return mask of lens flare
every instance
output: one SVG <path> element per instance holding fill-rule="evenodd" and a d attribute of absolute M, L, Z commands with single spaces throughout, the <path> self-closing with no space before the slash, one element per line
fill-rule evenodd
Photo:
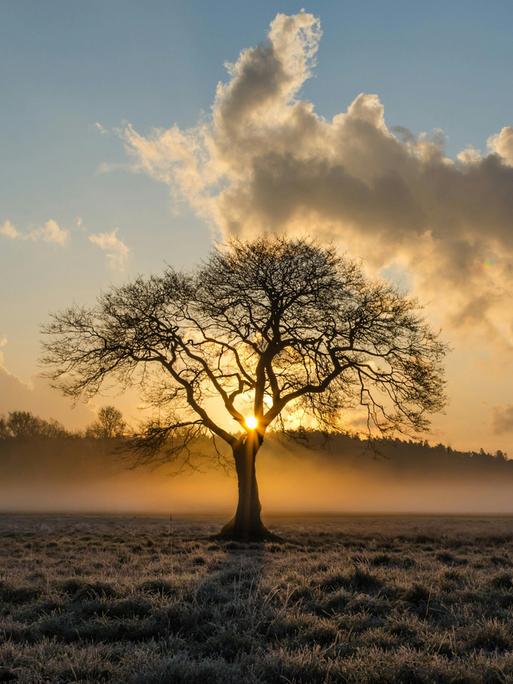
<path fill-rule="evenodd" d="M 247 427 L 248 428 L 252 430 L 256 428 L 258 424 L 257 418 L 254 416 L 249 416 L 245 418 L 245 423 Z"/>

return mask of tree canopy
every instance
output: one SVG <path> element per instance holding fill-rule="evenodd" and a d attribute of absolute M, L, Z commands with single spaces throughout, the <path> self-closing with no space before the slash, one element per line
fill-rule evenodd
<path fill-rule="evenodd" d="M 86 437 L 91 437 L 97 439 L 115 439 L 123 437 L 126 434 L 127 426 L 122 414 L 116 407 L 109 405 L 100 408 L 98 411 L 97 420 L 86 428 Z"/>
<path fill-rule="evenodd" d="M 359 264 L 338 254 L 334 247 L 325 247 L 307 239 L 264 236 L 252 241 L 237 240 L 214 248 L 208 260 L 189 274 L 169 268 L 161 276 L 143 277 L 102 294 L 93 308 L 72 307 L 55 315 L 44 331 L 49 335 L 44 360 L 55 383 L 69 396 L 94 396 L 108 379 L 127 387 L 137 383 L 156 410 L 156 418 L 147 423 L 134 444 L 147 459 L 159 458 L 166 446 L 166 456 L 184 454 L 193 440 L 204 433 L 223 439 L 233 450 L 239 478 L 239 497 L 257 499 L 256 482 L 250 494 L 241 493 L 241 478 L 248 467 L 254 474 L 254 458 L 270 426 L 302 423 L 330 430 L 339 430 L 350 410 L 364 408 L 368 429 L 383 432 L 427 429 L 429 416 L 444 405 L 443 359 L 445 347 L 421 317 L 418 304 L 387 283 L 368 280 Z"/>

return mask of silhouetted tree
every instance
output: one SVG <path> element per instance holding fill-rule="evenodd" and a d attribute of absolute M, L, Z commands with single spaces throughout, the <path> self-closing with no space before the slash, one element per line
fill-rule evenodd
<path fill-rule="evenodd" d="M 295 424 L 302 419 L 325 430 L 339 430 L 342 412 L 362 405 L 366 410 L 369 429 L 377 428 L 382 432 L 407 429 L 425 430 L 428 414 L 441 408 L 444 401 L 442 370 L 443 346 L 419 315 L 417 304 L 384 282 L 369 282 L 355 262 L 337 255 L 335 248 L 323 248 L 310 240 L 263 237 L 253 241 L 235 241 L 214 249 L 205 264 L 190 274 L 169 269 L 160 277 L 141 278 L 100 296 L 94 309 L 73 307 L 55 315 L 45 331 L 50 337 L 44 358 L 55 384 L 71 397 L 96 395 L 106 378 L 114 379 L 126 387 L 139 382 L 159 411 L 159 420 L 148 423 L 134 443 L 143 462 L 161 458 L 164 447 L 168 456 L 187 455 L 192 442 L 203 433 L 221 439 L 231 448 L 238 479 L 238 504 L 235 515 L 220 533 L 227 538 L 260 539 L 270 536 L 262 522 L 255 468 L 256 455 L 271 424 Z"/>
<path fill-rule="evenodd" d="M 11 436 L 7 423 L 6 419 L 2 417 L 0 417 L 0 440 L 4 440 L 9 438 Z"/>
<path fill-rule="evenodd" d="M 38 417 L 27 411 L 13 411 L 8 414 L 6 419 L 0 419 L 0 438 L 4 439 L 9 438 L 23 440 L 39 439 L 43 438 L 48 439 L 53 439 L 70 436 L 70 433 L 58 422 L 54 420 L 45 420 Z"/>
<path fill-rule="evenodd" d="M 99 408 L 97 420 L 86 429 L 86 436 L 98 439 L 114 439 L 123 437 L 126 431 L 127 427 L 126 423 L 123 418 L 121 411 L 111 405 Z"/>

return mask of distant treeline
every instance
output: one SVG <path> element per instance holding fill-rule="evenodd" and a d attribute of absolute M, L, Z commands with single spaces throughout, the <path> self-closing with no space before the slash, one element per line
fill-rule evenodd
<path fill-rule="evenodd" d="M 314 430 L 302 430 L 284 433 L 276 432 L 275 437 L 283 444 L 298 444 L 327 454 L 338 451 L 337 447 L 346 447 L 351 443 L 358 443 L 361 448 L 376 456 L 388 456 L 390 451 L 398 450 L 441 456 L 447 456 L 477 460 L 483 462 L 509 460 L 506 452 L 499 449 L 495 453 L 487 452 L 482 448 L 477 451 L 461 451 L 440 443 L 433 445 L 426 440 L 380 437 L 369 440 L 355 432 L 347 431 L 337 434 L 329 434 Z M 2 442 L 16 440 L 24 441 L 48 439 L 55 440 L 81 439 L 112 440 L 126 440 L 135 434 L 125 421 L 121 412 L 113 406 L 99 408 L 97 419 L 83 430 L 69 430 L 58 421 L 42 419 L 27 411 L 14 411 L 0 417 L 0 447 Z"/>
<path fill-rule="evenodd" d="M 456 482 L 469 479 L 478 482 L 487 480 L 510 482 L 513 486 L 513 463 L 502 450 L 492 454 L 483 450 L 462 452 L 441 444 L 431 445 L 426 441 L 386 438 L 369 441 L 358 434 L 348 433 L 329 435 L 316 431 L 303 431 L 290 434 L 277 432 L 270 435 L 262 457 L 269 462 L 274 459 L 281 464 L 316 463 L 322 469 L 330 469 L 383 479 L 443 480 Z M 0 420 L 0 479 L 5 482 L 14 480 L 31 481 L 73 479 L 78 481 L 121 472 L 141 462 L 129 448 L 132 434 L 119 410 L 108 405 L 100 410 L 96 421 L 80 432 L 68 430 L 56 421 L 39 418 L 26 411 L 13 411 Z M 192 462 L 197 459 L 204 465 L 219 463 L 218 445 L 206 438 L 199 438 L 192 447 Z M 165 452 L 158 459 L 158 465 L 165 465 L 167 461 Z"/>
<path fill-rule="evenodd" d="M 155 463 L 146 463 L 147 467 L 134 467 L 142 462 L 131 449 L 133 435 L 119 412 L 103 410 L 96 420 L 81 432 L 67 430 L 57 422 L 43 420 L 25 412 L 13 412 L 0 420 L 0 511 L 15 510 L 154 511 L 183 510 L 220 510 L 234 490 L 230 453 L 206 437 L 200 437 L 191 444 L 187 462 L 172 460 L 163 450 Z M 375 439 L 370 443 L 361 435 L 349 433 L 326 435 L 316 431 L 304 431 L 291 434 L 271 433 L 258 458 L 258 469 L 269 510 L 287 510 L 465 512 L 513 513 L 513 462 L 501 450 L 492 455 L 484 450 L 463 452 L 441 444 L 431 445 L 427 441 L 387 438 Z M 190 465 L 188 474 L 181 478 L 168 477 Z"/>
<path fill-rule="evenodd" d="M 99 409 L 97 419 L 83 431 L 72 431 L 67 429 L 59 422 L 55 420 L 46 420 L 36 416 L 27 411 L 13 411 L 4 416 L 0 416 L 0 440 L 20 440 L 24 441 L 46 439 L 91 439 L 117 439 L 129 436 L 130 432 L 121 412 L 113 406 L 106 406 Z"/>
<path fill-rule="evenodd" d="M 472 479 L 478 482 L 480 477 L 501 479 L 505 477 L 513 483 L 513 459 L 510 460 L 504 451 L 498 450 L 494 453 L 487 452 L 482 448 L 477 451 L 459 451 L 443 444 L 431 445 L 428 441 L 396 438 L 381 438 L 370 441 L 355 433 L 325 435 L 319 432 L 306 432 L 301 440 L 307 451 L 312 451 L 321 464 L 340 467 L 344 466 L 363 475 L 368 474 L 396 477 L 411 477 L 415 479 L 449 479 L 453 481 Z M 287 435 L 277 435 L 278 442 L 284 445 L 293 453 L 295 440 L 291 441 Z"/>
<path fill-rule="evenodd" d="M 317 431 L 304 430 L 300 432 L 291 433 L 290 437 L 312 448 L 329 453 L 339 451 L 341 447 L 346 447 L 351 443 L 359 443 L 362 448 L 377 457 L 382 456 L 389 457 L 391 452 L 397 451 L 406 452 L 433 458 L 448 457 L 459 459 L 470 459 L 483 462 L 505 462 L 509 461 L 507 453 L 499 449 L 492 453 L 483 449 L 468 451 L 457 450 L 441 443 L 433 445 L 426 440 L 418 440 L 395 437 L 381 437 L 369 439 L 355 432 L 349 431 L 338 434 L 328 434 Z"/>

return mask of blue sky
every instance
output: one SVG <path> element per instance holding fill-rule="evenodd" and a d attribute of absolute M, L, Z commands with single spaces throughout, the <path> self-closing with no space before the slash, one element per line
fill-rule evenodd
<path fill-rule="evenodd" d="M 179 260 L 193 259 L 206 235 L 196 222 L 193 230 L 201 244 L 178 245 L 168 238 L 179 233 L 185 217 L 171 218 L 165 190 L 144 179 L 126 173 L 99 175 L 95 171 L 102 162 L 123 162 L 125 156 L 118 140 L 100 135 L 94 124 L 98 121 L 112 129 L 128 119 L 140 130 L 172 124 L 192 125 L 201 113 L 209 113 L 216 82 L 226 79 L 224 61 L 234 61 L 242 48 L 257 44 L 265 35 L 268 24 L 278 11 L 293 13 L 304 5 L 300 2 L 183 1 L 149 2 L 120 1 L 76 3 L 54 0 L 44 3 L 21 0 L 0 3 L 0 86 L 3 97 L 0 118 L 2 161 L 0 168 L 0 203 L 3 215 L 21 226 L 38 223 L 51 216 L 67 225 L 79 214 L 93 230 L 106 230 L 118 225 L 123 234 L 137 240 L 137 255 L 142 269 L 155 265 L 155 254 L 170 253 Z M 419 132 L 442 127 L 448 138 L 448 151 L 453 153 L 470 143 L 482 149 L 488 136 L 510 119 L 513 108 L 511 29 L 513 6 L 510 2 L 324 2 L 312 2 L 305 8 L 321 17 L 323 31 L 316 74 L 304 87 L 305 96 L 315 102 L 318 113 L 329 117 L 345 108 L 358 92 L 379 92 L 389 125 L 402 125 Z"/>
<path fill-rule="evenodd" d="M 513 4 L 507 1 L 391 2 L 257 2 L 192 0 L 143 2 L 110 0 L 89 2 L 0 0 L 0 151 L 0 225 L 8 219 L 26 236 L 52 218 L 72 236 L 65 246 L 39 240 L 0 240 L 0 337 L 8 340 L 3 350 L 7 369 L 26 380 L 37 370 L 39 327 L 49 311 L 74 301 L 90 303 L 98 291 L 135 273 L 158 271 L 166 262 L 185 267 L 203 257 L 209 248 L 210 228 L 184 204 L 173 207 L 168 188 L 149 177 L 129 171 L 123 143 L 112 131 L 128 121 L 144 135 L 154 127 L 189 127 L 210 113 L 217 82 L 228 80 L 224 63 L 237 61 L 240 51 L 265 39 L 270 21 L 279 12 L 293 14 L 303 7 L 320 18 L 323 30 L 314 77 L 307 81 L 300 95 L 315 104 L 316 112 L 328 118 L 346 109 L 359 92 L 379 93 L 388 126 L 402 125 L 415 132 L 444 129 L 449 157 L 470 144 L 484 151 L 488 137 L 513 122 L 513 45 L 511 39 Z M 88 235 L 108 233 L 114 229 L 131 251 L 124 271 L 112 269 L 101 250 L 88 239 Z M 104 163 L 114 170 L 101 173 Z M 101 133 L 97 121 L 110 133 Z"/>

